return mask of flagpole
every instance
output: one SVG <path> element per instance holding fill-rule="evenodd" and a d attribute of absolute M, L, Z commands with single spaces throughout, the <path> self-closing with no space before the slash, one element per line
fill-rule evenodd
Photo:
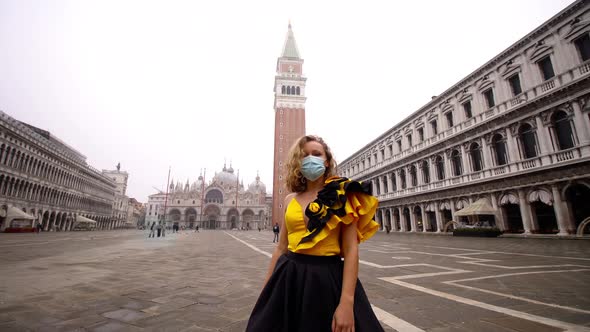
<path fill-rule="evenodd" d="M 239 189 L 239 168 L 237 174 L 236 189 L 236 193 L 235 206 L 236 210 L 238 213 L 238 223 L 239 221 L 239 216 L 238 205 L 238 201 L 239 195 L 238 197 Z"/>
<path fill-rule="evenodd" d="M 164 215 L 163 217 L 164 227 L 166 227 L 166 218 L 167 202 L 169 190 L 169 185 L 171 169 L 171 166 L 169 166 L 169 171 L 167 181 L 165 198 L 164 209 Z"/>
<path fill-rule="evenodd" d="M 204 205 L 204 197 L 205 183 L 206 169 L 205 167 L 202 180 L 201 195 L 201 202 L 200 221 L 200 226 L 203 227 L 202 219 L 203 215 Z"/>

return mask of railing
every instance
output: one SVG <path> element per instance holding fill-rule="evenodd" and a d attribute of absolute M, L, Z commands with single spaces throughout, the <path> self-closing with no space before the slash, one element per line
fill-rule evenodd
<path fill-rule="evenodd" d="M 555 88 L 555 80 L 553 79 L 541 85 L 541 91 L 544 92 L 548 91 L 554 88 Z"/>
<path fill-rule="evenodd" d="M 551 156 L 552 162 L 561 162 L 576 159 L 582 156 L 579 148 L 575 147 L 567 150 L 558 151 Z"/>
<path fill-rule="evenodd" d="M 493 175 L 498 175 L 505 174 L 507 171 L 508 167 L 505 165 L 503 165 L 494 169 L 493 170 Z"/>
<path fill-rule="evenodd" d="M 588 62 L 583 64 L 579 67 L 579 71 L 582 76 L 584 74 L 590 72 L 590 62 Z"/>
<path fill-rule="evenodd" d="M 526 160 L 521 163 L 523 169 L 528 169 L 533 168 L 537 166 L 536 163 L 536 159 L 531 159 L 533 160 Z"/>
<path fill-rule="evenodd" d="M 571 151 L 564 151 L 559 153 L 555 155 L 557 161 L 561 161 L 570 160 L 574 158 L 574 151 L 570 150 Z"/>
<path fill-rule="evenodd" d="M 581 75 L 587 75 L 590 71 L 590 60 L 578 66 L 572 68 L 557 75 L 553 78 L 534 87 L 509 100 L 504 101 L 493 108 L 482 113 L 476 115 L 472 118 L 462 123 L 460 123 L 427 139 L 420 143 L 388 158 L 384 165 L 388 165 L 398 160 L 411 155 L 418 150 L 449 137 L 460 132 L 464 129 L 472 126 L 475 124 L 484 122 L 495 115 L 506 111 L 513 107 L 524 103 L 540 95 L 559 87 L 563 84 L 569 83 L 568 77 L 577 72 Z M 378 168 L 375 166 L 366 167 L 363 171 L 353 175 L 358 176 L 362 176 Z M 563 158 L 568 158 L 569 156 L 564 154 Z M 573 80 L 579 79 L 581 77 L 574 77 Z M 535 167 L 536 165 L 530 166 L 531 162 L 526 166 Z"/>
<path fill-rule="evenodd" d="M 540 156 L 531 159 L 515 161 L 509 164 L 499 166 L 463 176 L 458 176 L 448 179 L 434 181 L 428 184 L 425 184 L 414 187 L 402 189 L 379 196 L 379 199 L 390 199 L 394 197 L 401 197 L 412 194 L 416 192 L 426 192 L 463 183 L 469 183 L 470 180 L 480 180 L 484 178 L 488 179 L 496 177 L 500 177 L 512 171 L 520 172 L 544 165 L 541 161 Z M 582 145 L 571 149 L 556 152 L 543 156 L 543 158 L 549 158 L 550 163 L 557 163 L 570 160 L 575 160 L 583 157 L 585 158 L 590 157 L 590 154 L 583 156 L 583 152 Z"/>

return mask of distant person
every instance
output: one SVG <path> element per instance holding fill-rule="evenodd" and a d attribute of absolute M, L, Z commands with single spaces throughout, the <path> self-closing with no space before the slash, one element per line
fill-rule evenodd
<path fill-rule="evenodd" d="M 37 229 L 37 233 L 40 233 L 42 230 L 42 224 L 40 223 L 38 223 L 36 227 Z"/>
<path fill-rule="evenodd" d="M 199 232 L 199 226 L 197 225 L 195 229 L 195 232 Z"/>
<path fill-rule="evenodd" d="M 316 136 L 302 136 L 292 147 L 287 158 L 286 182 L 287 188 L 291 193 L 285 198 L 282 213 L 277 213 L 280 226 L 279 242 L 273 253 L 262 291 L 250 316 L 246 332 L 271 331 L 275 332 L 298 331 L 367 332 L 380 332 L 384 331 L 374 312 L 358 277 L 359 260 L 358 243 L 372 237 L 380 227 L 373 219 L 378 203 L 377 198 L 371 195 L 370 182 L 359 182 L 335 176 L 336 165 L 329 148 L 323 140 Z"/>
<path fill-rule="evenodd" d="M 273 231 L 274 235 L 273 242 L 274 243 L 279 241 L 279 237 L 280 229 L 278 223 L 275 223 L 274 227 L 273 225 Z"/>
<path fill-rule="evenodd" d="M 148 238 L 155 237 L 155 232 L 156 224 L 157 223 L 153 222 L 150 228 L 150 234 L 149 232 Z"/>
<path fill-rule="evenodd" d="M 156 226 L 157 234 L 158 239 L 161 236 L 163 227 L 162 226 L 160 223 Z"/>

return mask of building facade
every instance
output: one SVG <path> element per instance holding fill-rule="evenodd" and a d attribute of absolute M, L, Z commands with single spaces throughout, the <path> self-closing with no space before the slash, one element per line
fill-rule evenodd
<path fill-rule="evenodd" d="M 149 196 L 146 212 L 146 227 L 150 227 L 154 223 L 164 222 L 164 211 L 166 211 L 165 222 L 167 227 L 177 226 L 192 229 L 198 226 L 203 229 L 267 229 L 270 222 L 268 219 L 270 208 L 267 204 L 265 184 L 261 181 L 259 176 L 246 188 L 239 180 L 239 176 L 235 174 L 231 164 L 228 169 L 225 164 L 222 171 L 215 174 L 210 182 L 206 182 L 205 177 L 201 175 L 192 185 L 187 179 L 186 184 L 170 182 L 168 193 L 159 192 Z"/>
<path fill-rule="evenodd" d="M 305 135 L 305 93 L 306 79 L 303 75 L 302 67 L 304 61 L 300 57 L 292 29 L 289 23 L 287 35 L 281 56 L 277 61 L 274 89 L 275 97 L 274 101 L 275 121 L 274 146 L 273 183 L 273 211 L 282 211 L 284 200 L 288 192 L 286 188 L 286 164 L 289 150 L 298 138 Z"/>
<path fill-rule="evenodd" d="M 136 228 L 143 224 L 141 220 L 145 213 L 145 206 L 134 198 L 129 198 L 129 202 L 127 211 L 127 215 L 125 227 L 128 228 Z"/>
<path fill-rule="evenodd" d="M 130 222 L 128 219 L 128 212 L 130 204 L 130 200 L 126 193 L 129 175 L 127 172 L 120 170 L 120 164 L 118 164 L 116 170 L 102 170 L 103 175 L 111 179 L 115 182 L 116 186 L 115 198 L 113 203 L 112 210 L 112 219 L 118 226 L 123 227 L 129 227 L 128 222 Z"/>
<path fill-rule="evenodd" d="M 114 200 L 116 187 L 114 182 L 86 163 L 86 157 L 60 140 L 49 132 L 16 120 L 5 113 L 0 111 L 0 219 L 1 223 L 0 231 L 15 231 L 32 228 L 40 224 L 44 230 L 66 231 L 81 228 L 111 229 L 117 226 L 111 219 L 112 204 Z"/>
<path fill-rule="evenodd" d="M 461 217 L 467 211 L 482 213 L 476 209 L 490 208 L 485 221 L 509 233 L 539 233 L 565 235 L 583 232 L 590 219 L 590 100 L 590 1 L 577 1 L 568 7 L 402 121 L 341 163 L 339 169 L 340 174 L 360 180 L 373 182 L 373 193 L 381 200 L 376 218 L 383 228 L 406 232 L 439 232 L 474 222 L 470 217 Z"/>

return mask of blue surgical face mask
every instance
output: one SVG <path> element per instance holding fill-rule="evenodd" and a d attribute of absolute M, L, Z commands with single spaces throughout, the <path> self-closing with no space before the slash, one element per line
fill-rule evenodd
<path fill-rule="evenodd" d="M 314 181 L 321 177 L 325 172 L 326 167 L 324 166 L 325 161 L 323 158 L 315 156 L 309 155 L 302 160 L 301 165 L 301 172 L 304 177 L 310 181 Z"/>

